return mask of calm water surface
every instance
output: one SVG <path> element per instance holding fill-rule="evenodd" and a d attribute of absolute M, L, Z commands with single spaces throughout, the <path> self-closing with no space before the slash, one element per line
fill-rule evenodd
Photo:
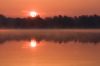
<path fill-rule="evenodd" d="M 54 30 L 56 29 L 52 30 L 48 29 L 50 30 L 0 30 L 0 66 L 100 66 L 100 30 Z"/>

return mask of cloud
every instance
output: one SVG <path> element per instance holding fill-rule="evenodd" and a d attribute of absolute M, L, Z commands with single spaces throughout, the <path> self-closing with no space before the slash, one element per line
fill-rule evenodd
<path fill-rule="evenodd" d="M 7 41 L 13 41 L 11 40 L 22 41 L 32 41 L 30 40 L 34 39 L 38 42 L 39 42 L 43 40 L 48 41 L 59 42 L 60 45 L 62 42 L 66 43 L 72 41 L 77 42 L 78 41 L 82 43 L 94 43 L 95 44 L 100 42 L 100 32 L 82 32 L 78 31 L 80 32 L 75 31 L 71 31 L 57 30 L 12 30 L 10 31 L 2 31 L 4 32 L 0 31 L 0 44 L 1 44 Z"/>

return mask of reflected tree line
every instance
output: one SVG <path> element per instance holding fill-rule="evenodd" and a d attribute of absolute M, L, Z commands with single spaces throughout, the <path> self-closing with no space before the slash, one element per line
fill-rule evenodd
<path fill-rule="evenodd" d="M 20 30 L 20 28 L 24 29 L 25 27 L 25 29 L 30 28 L 42 28 L 40 29 L 45 28 L 100 28 L 100 16 L 96 15 L 97 14 L 93 15 L 89 15 L 91 16 L 85 15 L 84 15 L 77 17 L 76 16 L 74 17 L 62 16 L 62 15 L 51 17 L 47 17 L 44 19 L 39 16 L 39 15 L 35 17 L 20 18 L 8 18 L 1 14 L 0 17 L 0 28 L 19 28 Z"/>
<path fill-rule="evenodd" d="M 89 43 L 98 44 L 99 43 L 100 45 L 100 32 L 75 32 L 71 31 L 73 32 L 67 31 L 61 31 L 53 30 L 49 31 L 45 30 L 46 31 L 41 30 L 43 31 L 39 30 L 34 31 L 28 30 L 23 31 L 25 30 L 17 30 L 19 31 L 16 30 L 14 31 L 4 31 L 0 32 L 0 44 L 2 44 L 7 41 L 14 41 L 12 40 L 21 41 L 30 41 L 34 39 L 35 40 L 38 42 L 42 41 L 43 40 L 52 42 L 50 41 L 52 41 L 56 43 L 60 43 L 58 44 L 70 42 L 72 41 L 75 42 L 85 43 Z"/>

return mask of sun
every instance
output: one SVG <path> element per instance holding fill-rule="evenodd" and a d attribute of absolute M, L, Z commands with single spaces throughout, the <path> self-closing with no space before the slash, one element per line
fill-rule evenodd
<path fill-rule="evenodd" d="M 36 45 L 36 41 L 32 40 L 34 41 L 31 41 L 31 47 L 35 47 Z"/>
<path fill-rule="evenodd" d="M 38 14 L 36 12 L 30 12 L 31 17 L 34 17 Z"/>

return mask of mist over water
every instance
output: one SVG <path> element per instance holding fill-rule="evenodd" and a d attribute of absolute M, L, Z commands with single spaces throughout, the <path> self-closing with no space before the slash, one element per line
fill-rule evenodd
<path fill-rule="evenodd" d="M 33 30 L 0 30 L 0 44 L 1 44 L 7 41 L 13 41 L 11 40 L 22 41 L 31 41 L 33 39 L 37 41 L 38 42 L 42 41 L 43 40 L 48 41 L 52 41 L 56 43 L 57 42 L 59 42 L 60 45 L 62 42 L 66 43 L 71 41 L 78 42 L 76 41 L 83 43 L 92 43 L 96 44 L 100 42 L 100 30 L 82 30 L 84 29 L 80 30 L 76 29 L 78 30 L 69 30 L 71 29 L 67 30 L 69 29 L 65 30 L 67 29 L 63 30 L 65 29 L 61 30 L 63 29 L 58 30 L 54 29 L 53 30 L 47 29 L 41 30 L 40 28 L 40 30 L 35 29 Z"/>

